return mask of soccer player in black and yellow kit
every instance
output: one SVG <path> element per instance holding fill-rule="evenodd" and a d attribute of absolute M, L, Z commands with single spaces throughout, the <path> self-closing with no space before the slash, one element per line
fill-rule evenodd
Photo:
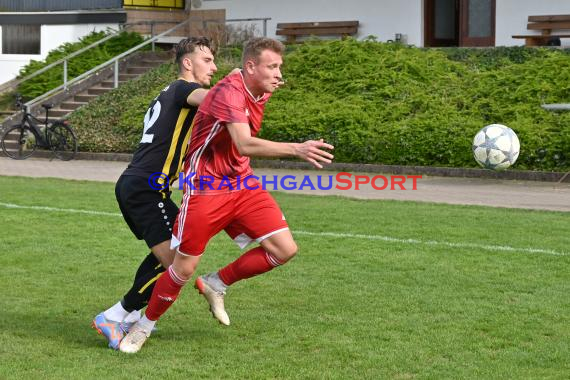
<path fill-rule="evenodd" d="M 140 318 L 140 311 L 148 302 L 157 279 L 172 262 L 174 257 L 174 250 L 169 249 L 173 225 L 179 209 L 170 197 L 170 186 L 178 177 L 188 145 L 194 116 L 207 91 L 203 86 L 209 86 L 213 75 L 217 70 L 210 47 L 210 41 L 205 37 L 185 39 L 175 46 L 176 60 L 179 70 L 179 78 L 166 87 L 150 104 L 144 118 L 144 129 L 142 138 L 131 162 L 117 182 L 115 190 L 117 200 L 121 211 L 127 224 L 138 239 L 144 239 L 151 251 L 140 265 L 136 273 L 133 285 L 120 301 L 94 318 L 92 326 L 109 341 L 109 347 L 117 349 L 122 338 L 130 326 Z"/>

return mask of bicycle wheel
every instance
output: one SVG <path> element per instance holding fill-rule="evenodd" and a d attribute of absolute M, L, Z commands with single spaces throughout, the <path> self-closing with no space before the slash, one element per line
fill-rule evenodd
<path fill-rule="evenodd" d="M 37 140 L 31 129 L 25 125 L 16 125 L 9 128 L 4 134 L 1 140 L 2 151 L 9 157 L 13 159 L 22 160 L 31 156 L 37 148 Z"/>
<path fill-rule="evenodd" d="M 75 155 L 77 151 L 77 144 L 75 135 L 70 127 L 60 122 L 56 122 L 50 127 L 48 135 L 48 142 L 56 157 L 64 161 L 71 160 Z"/>

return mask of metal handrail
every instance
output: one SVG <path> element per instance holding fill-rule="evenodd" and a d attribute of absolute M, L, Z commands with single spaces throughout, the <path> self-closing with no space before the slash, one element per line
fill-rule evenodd
<path fill-rule="evenodd" d="M 166 31 L 154 36 L 154 24 L 160 24 L 175 23 L 172 21 L 143 21 L 126 24 L 118 31 L 110 35 L 55 62 L 45 67 L 14 83 L 9 87 L 15 87 L 24 81 L 36 76 L 62 63 L 64 64 L 64 76 L 63 84 L 25 103 L 26 106 L 29 107 L 45 98 L 62 89 L 65 90 L 71 85 L 81 80 L 95 72 L 114 63 L 114 88 L 118 87 L 119 60 L 136 51 L 152 43 L 152 51 L 154 51 L 155 42 L 162 37 L 169 34 L 183 26 L 189 23 L 191 19 L 183 21 Z M 151 24 L 151 38 L 121 54 L 116 56 L 69 81 L 67 79 L 67 61 L 71 58 L 76 56 L 102 43 L 115 36 L 129 27 L 136 25 L 147 25 Z M 228 19 L 224 21 L 229 22 L 258 21 L 263 21 L 263 32 L 265 37 L 267 33 L 267 21 L 272 18 L 244 18 L 242 19 Z M 4 89 L 0 86 L 0 92 Z"/>
<path fill-rule="evenodd" d="M 163 21 L 140 21 L 138 22 L 121 24 L 118 30 L 111 34 L 85 47 L 62 58 L 21 79 L 6 82 L 0 86 L 0 93 L 7 89 L 14 88 L 25 81 L 35 77 L 63 63 L 64 66 L 63 79 L 64 86 L 67 82 L 67 64 L 70 59 L 79 55 L 86 51 L 91 49 L 99 45 L 120 34 L 120 33 L 133 26 L 140 25 L 146 25 L 150 24 L 152 29 L 154 24 L 171 23 L 175 23 L 177 22 Z"/>
<path fill-rule="evenodd" d="M 95 72 L 111 64 L 114 64 L 114 88 L 118 87 L 118 82 L 119 60 L 149 44 L 153 43 L 158 39 L 166 35 L 171 33 L 189 22 L 191 19 L 187 19 L 168 30 L 155 36 L 132 48 L 114 57 L 103 63 L 80 75 L 74 78 L 66 84 L 63 84 L 45 93 L 24 104 L 29 107 L 61 89 L 65 89 L 69 86 L 81 80 Z"/>

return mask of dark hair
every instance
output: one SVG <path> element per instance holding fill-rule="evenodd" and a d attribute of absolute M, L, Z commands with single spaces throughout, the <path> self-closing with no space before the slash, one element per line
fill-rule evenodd
<path fill-rule="evenodd" d="M 182 60 L 184 56 L 189 53 L 193 53 L 197 48 L 206 47 L 210 49 L 210 40 L 206 37 L 200 36 L 202 37 L 192 37 L 186 38 L 181 41 L 176 45 L 172 48 L 175 54 L 175 61 L 180 69 L 182 66 Z"/>
<path fill-rule="evenodd" d="M 263 37 L 258 37 L 250 40 L 245 43 L 243 51 L 242 60 L 242 66 L 245 66 L 246 60 L 253 58 L 256 62 L 259 57 L 264 50 L 270 50 L 283 56 L 285 50 L 285 46 L 279 41 L 274 39 Z"/>

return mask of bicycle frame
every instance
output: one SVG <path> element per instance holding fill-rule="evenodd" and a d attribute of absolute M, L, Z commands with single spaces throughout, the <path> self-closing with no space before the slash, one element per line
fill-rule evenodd
<path fill-rule="evenodd" d="M 26 125 L 29 126 L 37 141 L 38 146 L 43 148 L 50 147 L 47 139 L 48 129 L 48 110 L 46 110 L 46 117 L 45 121 L 40 120 L 28 112 L 28 107 L 23 105 L 23 115 L 21 123 L 22 126 Z M 41 128 L 37 124 L 45 123 L 46 127 L 45 128 L 44 133 L 42 133 Z"/>

